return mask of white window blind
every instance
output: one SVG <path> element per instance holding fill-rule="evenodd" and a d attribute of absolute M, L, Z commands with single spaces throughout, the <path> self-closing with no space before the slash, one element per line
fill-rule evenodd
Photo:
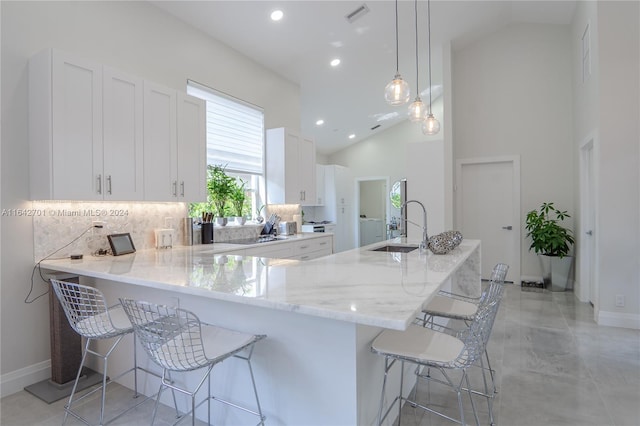
<path fill-rule="evenodd" d="M 206 100 L 207 142 L 207 165 L 221 164 L 226 167 L 227 172 L 245 173 L 259 175 L 264 175 L 264 114 L 262 109 L 224 94 L 192 81 L 188 81 L 187 91 L 190 95 Z"/>

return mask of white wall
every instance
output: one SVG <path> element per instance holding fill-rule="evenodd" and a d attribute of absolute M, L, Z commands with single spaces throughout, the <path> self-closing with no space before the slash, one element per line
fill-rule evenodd
<path fill-rule="evenodd" d="M 519 24 L 503 28 L 476 41 L 453 53 L 452 65 L 453 85 L 453 151 L 454 161 L 458 159 L 519 155 L 521 160 L 521 224 L 528 211 L 538 208 L 542 202 L 551 201 L 574 216 L 574 166 L 572 128 L 572 88 L 570 31 L 568 26 L 552 25 Z M 542 276 L 537 256 L 528 250 L 530 242 L 522 225 L 521 246 L 521 275 Z M 565 226 L 572 227 L 572 221 L 568 221 Z"/>
<path fill-rule="evenodd" d="M 192 79 L 263 107 L 266 127 L 299 127 L 299 88 L 200 32 L 191 28 L 147 2 L 0 2 L 1 16 L 2 170 L 1 207 L 6 209 L 29 208 L 29 182 L 27 100 L 27 61 L 30 56 L 46 47 L 55 47 L 144 78 L 180 90 L 186 90 L 186 79 Z M 42 371 L 31 374 L 34 366 L 45 365 L 49 357 L 48 307 L 45 298 L 31 305 L 23 305 L 33 265 L 33 233 L 31 219 L 2 216 L 1 324 L 2 348 L 0 353 L 3 395 L 7 388 L 7 380 L 14 377 L 17 384 L 22 374 L 39 380 Z M 47 288 L 38 282 L 39 289 Z"/>
<path fill-rule="evenodd" d="M 599 301 L 598 323 L 640 328 L 640 271 L 638 265 L 640 257 L 640 229 L 638 221 L 640 214 L 640 200 L 637 186 L 640 181 L 639 153 L 640 127 L 640 2 L 604 1 L 597 4 L 597 27 L 599 90 L 598 114 L 599 118 L 598 143 L 598 215 L 597 230 Z M 626 302 L 624 308 L 615 307 L 615 298 L 617 294 L 624 295 Z"/>
<path fill-rule="evenodd" d="M 407 199 L 417 199 L 424 203 L 429 215 L 428 221 L 429 235 L 445 231 L 444 167 L 443 130 L 436 136 L 426 136 L 422 133 L 420 125 L 405 121 L 329 156 L 330 163 L 343 165 L 350 168 L 354 177 L 389 176 L 391 185 L 399 179 L 407 178 Z M 443 123 L 446 119 L 443 115 L 443 101 L 441 97 L 434 102 L 432 110 L 441 123 L 441 128 L 444 128 Z M 422 224 L 422 211 L 413 204 L 408 210 L 408 218 L 417 223 Z M 409 237 L 421 238 L 421 229 L 409 225 Z M 397 107 L 402 110 L 407 107 Z"/>

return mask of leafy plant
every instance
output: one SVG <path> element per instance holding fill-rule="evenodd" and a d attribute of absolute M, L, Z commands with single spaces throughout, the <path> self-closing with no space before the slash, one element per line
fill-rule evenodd
<path fill-rule="evenodd" d="M 533 210 L 527 213 L 526 222 L 527 237 L 531 237 L 532 241 L 529 249 L 534 250 L 536 254 L 540 254 L 550 256 L 556 256 L 561 258 L 568 255 L 571 247 L 575 242 L 571 230 L 560 225 L 559 222 L 571 216 L 565 211 L 561 211 L 554 207 L 554 203 L 543 203 L 539 210 Z M 554 218 L 550 217 L 553 213 Z"/>
<path fill-rule="evenodd" d="M 233 189 L 230 195 L 231 202 L 233 206 L 234 212 L 237 217 L 241 217 L 245 206 L 246 194 L 246 190 L 245 188 L 246 182 L 241 179 L 242 178 L 238 178 L 234 183 Z"/>
<path fill-rule="evenodd" d="M 209 165 L 207 168 L 207 188 L 210 200 L 215 208 L 215 212 L 218 217 L 225 217 L 225 205 L 232 193 L 235 185 L 235 179 L 225 173 L 225 167 L 218 165 Z"/>

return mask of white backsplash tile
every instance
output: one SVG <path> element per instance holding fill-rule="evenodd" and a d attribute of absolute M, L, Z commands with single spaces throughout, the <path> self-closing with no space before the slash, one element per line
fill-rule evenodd
<path fill-rule="evenodd" d="M 187 204 L 183 203 L 89 202 L 70 202 L 38 201 L 33 203 L 34 210 L 43 213 L 34 217 L 34 257 L 36 261 L 48 256 L 55 258 L 68 256 L 74 254 L 90 255 L 100 249 L 109 249 L 109 244 L 106 235 L 116 233 L 130 233 L 136 249 L 155 248 L 155 228 L 174 228 L 176 245 L 181 245 L 184 240 L 183 218 L 187 216 Z M 95 221 L 103 221 L 105 226 L 101 229 L 91 227 Z M 60 251 L 52 255 L 56 250 Z"/>

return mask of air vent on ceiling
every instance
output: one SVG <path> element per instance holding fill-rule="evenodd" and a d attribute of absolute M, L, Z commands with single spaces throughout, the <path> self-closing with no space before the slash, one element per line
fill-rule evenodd
<path fill-rule="evenodd" d="M 379 124 L 374 126 L 370 129 L 373 130 L 375 130 L 379 128 L 380 127 L 382 126 Z"/>
<path fill-rule="evenodd" d="M 345 16 L 346 20 L 350 23 L 352 23 L 363 16 L 369 12 L 369 10 L 368 6 L 364 3 L 363 4 L 350 13 Z"/>

